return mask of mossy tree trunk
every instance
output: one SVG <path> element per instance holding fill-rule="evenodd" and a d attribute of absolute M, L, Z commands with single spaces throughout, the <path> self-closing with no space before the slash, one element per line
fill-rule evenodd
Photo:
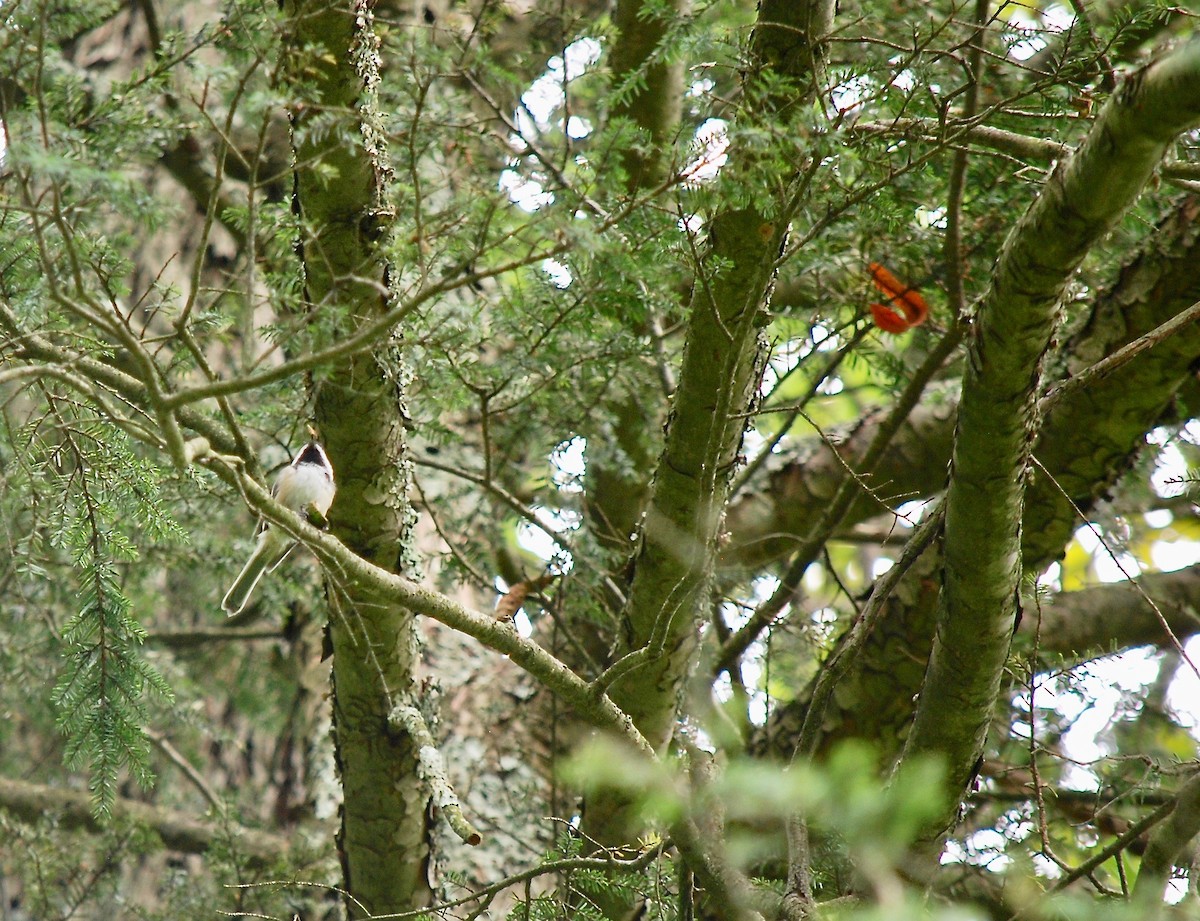
<path fill-rule="evenodd" d="M 1005 243 L 970 337 L 946 500 L 943 583 L 932 653 L 904 757 L 932 753 L 942 758 L 955 794 L 967 787 L 979 764 L 1019 612 L 1017 596 L 1022 570 L 1022 521 L 1031 451 L 1042 428 L 1039 395 L 1041 369 L 1068 282 L 1090 248 L 1110 230 L 1136 198 L 1178 133 L 1200 122 L 1200 44 L 1192 43 L 1123 79 L 1075 154 L 1061 163 Z M 924 829 L 931 864 L 959 806 L 954 795 Z"/>
<path fill-rule="evenodd" d="M 664 751 L 672 739 L 687 675 L 695 662 L 700 627 L 709 615 L 707 594 L 729 482 L 760 381 L 765 312 L 781 246 L 802 196 L 802 171 L 798 167 L 771 199 L 719 212 L 707 223 L 708 247 L 700 265 L 689 305 L 685 346 L 662 454 L 658 463 L 634 561 L 632 581 L 622 617 L 623 637 L 618 651 L 625 655 L 609 673 L 612 697 L 656 750 Z M 778 130 L 813 100 L 823 77 L 824 40 L 832 24 L 833 4 L 822 0 L 795 4 L 769 1 L 761 4 L 744 83 L 747 98 L 777 121 Z M 605 846 L 627 843 L 636 833 L 627 799 L 618 794 L 599 794 L 587 802 L 585 831 Z M 725 180 L 735 185 L 761 165 L 762 151 L 735 148 Z"/>
<path fill-rule="evenodd" d="M 390 172 L 372 93 L 378 65 L 369 2 L 299 1 L 287 5 L 290 30 L 288 71 L 311 95 L 292 112 L 296 169 L 295 193 L 304 271 L 304 301 L 313 335 L 347 335 L 385 309 L 389 269 L 384 249 L 389 228 L 387 189 Z M 426 795 L 416 775 L 415 751 L 410 739 L 389 729 L 387 719 L 394 699 L 410 690 L 418 649 L 413 613 L 394 603 L 382 602 L 334 575 L 330 579 L 332 610 L 329 634 L 333 655 L 333 703 L 336 752 L 343 793 L 339 849 L 350 916 L 407 911 L 429 903 Z M 343 358 L 312 384 L 315 420 L 335 470 L 339 491 L 330 515 L 333 533 L 357 554 L 390 571 L 403 572 L 410 552 L 412 512 L 406 495 L 411 473 L 406 456 L 402 360 L 383 349 Z"/>

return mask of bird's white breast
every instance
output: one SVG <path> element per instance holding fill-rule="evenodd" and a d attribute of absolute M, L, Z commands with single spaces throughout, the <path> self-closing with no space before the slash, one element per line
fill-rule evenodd
<path fill-rule="evenodd" d="M 327 470 L 315 464 L 301 464 L 283 471 L 278 492 L 280 499 L 295 511 L 301 512 L 313 505 L 322 515 L 326 514 L 332 502 L 335 491 L 331 476 Z"/>

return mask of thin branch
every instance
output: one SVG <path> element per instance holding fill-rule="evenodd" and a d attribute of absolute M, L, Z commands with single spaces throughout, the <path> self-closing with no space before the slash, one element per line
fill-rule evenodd
<path fill-rule="evenodd" d="M 464 815 L 461 804 L 446 774 L 445 763 L 425 720 L 412 700 L 397 701 L 388 715 L 388 725 L 394 731 L 402 731 L 408 734 L 417 750 L 417 774 L 425 785 L 434 806 L 438 808 L 455 834 L 468 845 L 477 846 L 483 841 L 482 836 Z"/>
<path fill-rule="evenodd" d="M 76 369 L 98 384 L 110 389 L 132 407 L 137 407 L 148 402 L 148 389 L 141 380 L 104 362 L 76 351 L 53 344 L 50 340 L 36 333 L 24 330 L 8 304 L 0 300 L 0 323 L 8 329 L 17 355 L 28 358 L 52 362 L 58 365 Z M 233 451 L 238 447 L 222 427 L 209 415 L 190 407 L 182 407 L 178 412 L 178 418 L 184 426 L 200 435 L 215 448 L 223 452 Z M 163 441 L 155 436 L 153 440 L 138 438 L 161 449 Z"/>
<path fill-rule="evenodd" d="M 251 508 L 307 546 L 318 557 L 335 583 L 356 583 L 364 593 L 377 595 L 381 602 L 398 604 L 475 638 L 488 647 L 509 657 L 520 667 L 575 708 L 592 725 L 615 732 L 643 754 L 653 757 L 653 750 L 629 718 L 606 696 L 597 696 L 574 671 L 536 643 L 522 638 L 511 624 L 496 621 L 494 617 L 471 610 L 441 593 L 365 561 L 329 533 L 322 532 L 277 502 L 265 488 L 244 472 L 239 459 L 210 453 L 196 459 L 241 493 Z"/>
<path fill-rule="evenodd" d="M 1071 145 L 980 124 L 964 126 L 956 120 L 942 124 L 934 119 L 908 118 L 885 122 L 861 122 L 848 129 L 851 134 L 875 134 L 923 140 L 934 143 L 945 143 L 948 135 L 956 140 L 969 142 L 1022 159 L 1049 162 L 1063 159 L 1076 151 Z M 1168 160 L 1157 169 L 1163 178 L 1170 180 L 1200 180 L 1200 164 Z"/>
<path fill-rule="evenodd" d="M 1086 519 L 1082 511 L 1066 492 L 1056 479 L 1035 456 L 1030 461 L 1052 482 L 1056 489 L 1071 506 L 1076 515 L 1085 521 L 1085 525 L 1093 534 L 1112 562 L 1122 574 L 1124 583 L 1130 586 L 1151 608 L 1171 645 L 1189 667 L 1195 676 L 1200 680 L 1200 669 L 1189 655 L 1181 642 L 1172 629 L 1165 614 L 1143 587 L 1127 569 L 1118 555 L 1111 547 L 1108 541 L 1097 526 Z"/>
<path fill-rule="evenodd" d="M 1165 803 L 1136 823 L 1106 847 L 1082 864 L 1056 881 L 1050 892 L 1058 892 L 1064 890 L 1075 882 L 1089 875 L 1104 863 L 1123 851 L 1155 825 L 1164 820 L 1175 808 L 1176 802 L 1173 797 L 1169 802 Z M 1016 921 L 1035 909 L 1029 908 L 1013 914 L 1008 921 Z"/>
<path fill-rule="evenodd" d="M 215 846 L 229 847 L 254 866 L 264 866 L 277 861 L 289 851 L 290 841 L 287 836 L 232 825 L 227 822 L 212 824 L 199 821 L 190 814 L 117 797 L 111 811 L 114 818 L 133 822 L 154 830 L 169 849 L 189 853 L 203 853 Z M 104 825 L 93 815 L 90 794 L 85 790 L 76 791 L 0 777 L 0 806 L 24 821 L 35 823 L 50 815 L 57 816 L 61 827 L 99 833 Z"/>
<path fill-rule="evenodd" d="M 511 259 L 493 267 L 463 272 L 423 288 L 408 298 L 401 300 L 374 320 L 364 323 L 352 334 L 331 345 L 295 359 L 285 361 L 273 368 L 227 380 L 211 382 L 177 391 L 161 399 L 161 409 L 172 410 L 208 398 L 256 389 L 306 371 L 360 354 L 376 347 L 380 338 L 419 307 L 444 294 L 465 288 L 472 288 L 489 279 L 498 277 L 567 252 L 576 245 L 570 240 L 562 240 L 540 248 L 528 255 Z M 601 233 L 617 225 L 644 203 L 644 197 L 632 201 L 600 222 L 593 232 Z M 392 292 L 368 279 L 354 279 L 359 282 L 377 285 L 382 295 L 391 296 Z"/>
<path fill-rule="evenodd" d="M 1173 801 L 1169 815 L 1150 835 L 1146 850 L 1143 854 L 1133 893 L 1134 902 L 1161 907 L 1164 890 L 1176 860 L 1190 842 L 1200 831 L 1200 773 L 1195 773 L 1183 786 Z"/>
<path fill-rule="evenodd" d="M 864 489 L 870 494 L 875 495 L 864 481 L 883 457 L 892 439 L 916 406 L 929 382 L 957 347 L 967 327 L 959 322 L 948 331 L 927 356 L 881 424 L 859 460 L 846 466 L 846 472 L 835 494 L 796 552 L 778 589 L 722 646 L 714 666 L 714 675 L 726 670 L 774 620 L 792 598 L 803 574 L 820 549 L 839 526 L 846 512 Z M 832 446 L 834 457 L 841 459 L 836 447 Z"/>
<path fill-rule="evenodd" d="M 1063 398 L 1093 383 L 1097 383 L 1128 363 L 1142 353 L 1183 330 L 1200 318 L 1200 300 L 1149 332 L 1131 342 L 1074 376 L 1055 385 L 1041 400 L 1039 409 L 1042 414 L 1046 413 Z"/>
<path fill-rule="evenodd" d="M 402 912 L 371 916 L 372 921 L 398 921 L 402 919 L 436 915 L 495 895 L 509 888 L 543 876 L 580 870 L 615 871 L 638 873 L 653 864 L 670 844 L 670 840 L 662 840 L 627 860 L 610 853 L 602 857 L 575 857 L 546 862 L 483 887 L 457 899 L 439 903 L 429 907 Z M 272 880 L 260 882 L 232 885 L 231 889 L 314 887 L 345 894 L 340 888 L 322 884 L 291 880 Z"/>
<path fill-rule="evenodd" d="M 178 650 L 199 648 L 215 643 L 263 640 L 280 640 L 286 637 L 277 629 L 215 627 L 217 628 L 148 632 L 145 641 L 146 645 Z"/>
<path fill-rule="evenodd" d="M 927 510 L 923 519 L 914 531 L 897 563 L 876 581 L 866 606 L 843 640 L 822 665 L 813 686 L 804 720 L 792 759 L 809 756 L 815 752 L 824 720 L 825 711 L 837 684 L 847 672 L 886 609 L 885 604 L 900 580 L 917 559 L 932 543 L 944 524 L 945 500 L 941 499 L 934 507 Z"/>
<path fill-rule="evenodd" d="M 1091 19 L 1085 0 L 1070 0 L 1070 5 L 1076 16 L 1077 22 L 1082 28 L 1086 37 L 1096 54 L 1096 62 L 1100 65 L 1102 72 L 1100 87 L 1104 92 L 1111 92 L 1116 86 L 1116 73 L 1113 64 L 1098 37 Z"/>
<path fill-rule="evenodd" d="M 174 746 L 165 735 L 149 727 L 145 727 L 143 731 L 153 743 L 184 775 L 200 792 L 204 797 L 223 818 L 226 813 L 226 806 L 220 797 L 194 765 L 180 752 Z"/>
<path fill-rule="evenodd" d="M 823 367 L 814 374 L 808 390 L 794 403 L 753 409 L 750 414 L 761 416 L 771 413 L 786 412 L 788 416 L 777 424 L 777 432 L 746 465 L 736 478 L 730 488 L 730 500 L 736 497 L 765 463 L 802 413 L 805 407 L 816 395 L 823 384 L 857 347 L 868 332 L 868 328 L 864 327 L 856 332 L 845 344 L 827 359 Z M 784 377 L 804 365 L 805 361 L 801 359 Z"/>
<path fill-rule="evenodd" d="M 965 146 L 955 149 L 948 184 L 945 240 L 943 249 L 946 266 L 946 285 L 948 301 L 955 316 L 960 317 L 964 314 L 966 303 L 963 282 L 962 222 L 963 194 L 968 173 L 969 150 Z M 983 77 L 983 42 L 989 17 L 990 0 L 976 0 L 974 12 L 974 29 L 967 58 L 969 75 L 962 115 L 965 121 L 972 121 L 978 113 L 981 81 Z"/>
<path fill-rule="evenodd" d="M 414 457 L 413 462 L 416 466 L 437 470 L 459 478 L 485 489 L 494 495 L 526 521 L 544 533 L 553 543 L 575 556 L 575 551 L 567 535 L 552 529 L 540 519 L 534 510 L 526 505 L 486 475 L 482 476 L 452 465 L 445 464 L 422 457 Z"/>

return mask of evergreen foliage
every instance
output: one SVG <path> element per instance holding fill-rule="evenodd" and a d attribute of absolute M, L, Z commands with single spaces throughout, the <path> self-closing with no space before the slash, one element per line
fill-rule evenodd
<path fill-rule="evenodd" d="M 1200 302 L 1200 56 L 1194 11 L 1170 4 L 1063 4 L 618 0 L 491 4 L 218 0 L 193 4 L 18 0 L 0 6 L 0 834 L 0 894 L 33 917 L 198 917 L 213 910 L 265 917 L 760 918 L 1139 918 L 1195 912 L 1199 814 L 1192 644 L 1200 601 L 1195 303 Z M 340 489 L 325 535 L 273 503 L 265 490 L 312 434 L 330 451 Z M 302 542 L 234 622 L 219 613 L 222 591 L 252 549 L 260 516 Z M 893 296 L 871 282 L 878 263 L 921 295 L 929 317 L 893 336 L 871 318 Z M 392 718 L 413 699 L 441 753 Z"/>

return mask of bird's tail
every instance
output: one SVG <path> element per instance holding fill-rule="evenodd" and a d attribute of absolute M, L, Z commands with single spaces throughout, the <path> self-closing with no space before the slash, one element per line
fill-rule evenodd
<path fill-rule="evenodd" d="M 278 542 L 270 539 L 270 531 L 261 537 L 249 559 L 223 598 L 222 609 L 230 616 L 240 613 L 247 603 L 263 573 L 281 562 L 281 550 L 284 557 L 290 549 L 290 541 L 281 547 Z"/>

